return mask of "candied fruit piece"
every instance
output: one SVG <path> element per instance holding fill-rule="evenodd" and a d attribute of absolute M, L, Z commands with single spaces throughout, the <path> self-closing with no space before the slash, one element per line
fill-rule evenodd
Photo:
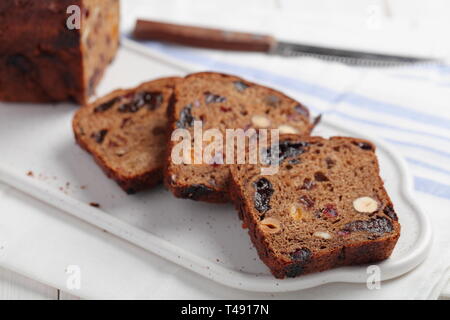
<path fill-rule="evenodd" d="M 320 210 L 321 216 L 323 216 L 329 218 L 334 218 L 338 216 L 338 213 L 335 205 L 333 204 L 327 204 L 324 208 Z"/>

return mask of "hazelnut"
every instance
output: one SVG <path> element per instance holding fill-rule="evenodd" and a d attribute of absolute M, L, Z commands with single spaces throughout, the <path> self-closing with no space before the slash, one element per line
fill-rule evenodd
<path fill-rule="evenodd" d="M 371 213 L 375 212 L 378 208 L 378 202 L 372 198 L 370 197 L 362 197 L 355 199 L 353 202 L 353 206 L 356 211 L 363 213 Z"/>
<path fill-rule="evenodd" d="M 318 231 L 313 234 L 313 236 L 320 238 L 325 239 L 327 240 L 332 238 L 331 234 L 327 232 Z"/>
<path fill-rule="evenodd" d="M 254 115 L 251 119 L 253 125 L 258 128 L 266 128 L 270 126 L 270 120 L 264 116 L 258 115 Z"/>
<path fill-rule="evenodd" d="M 120 157 L 126 154 L 128 152 L 124 149 L 119 149 L 115 151 L 115 155 Z"/>
<path fill-rule="evenodd" d="M 261 225 L 261 229 L 265 232 L 273 234 L 277 233 L 281 231 L 281 228 L 279 220 L 275 218 L 269 217 L 264 219 L 260 222 Z"/>
<path fill-rule="evenodd" d="M 278 127 L 280 135 L 281 134 L 297 134 L 300 132 L 297 129 L 291 126 L 287 125 L 281 125 Z"/>

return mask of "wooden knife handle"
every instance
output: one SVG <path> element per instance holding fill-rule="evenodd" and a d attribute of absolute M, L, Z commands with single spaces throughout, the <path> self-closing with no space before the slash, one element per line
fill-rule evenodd
<path fill-rule="evenodd" d="M 155 40 L 191 46 L 216 49 L 244 51 L 269 52 L 276 44 L 276 40 L 272 36 L 239 32 L 235 32 L 209 28 L 179 25 L 138 19 L 133 33 L 134 39 L 143 40 Z"/>

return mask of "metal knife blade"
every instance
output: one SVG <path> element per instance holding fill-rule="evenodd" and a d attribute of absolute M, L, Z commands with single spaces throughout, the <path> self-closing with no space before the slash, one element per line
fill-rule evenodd
<path fill-rule="evenodd" d="M 340 62 L 351 65 L 372 66 L 388 66 L 406 64 L 419 64 L 437 62 L 436 59 L 417 57 L 392 55 L 360 51 L 331 48 L 287 42 L 278 42 L 273 47 L 270 53 L 289 57 L 308 56 L 330 61 Z"/>
<path fill-rule="evenodd" d="M 154 40 L 179 44 L 190 46 L 214 49 L 242 51 L 261 52 L 276 54 L 288 57 L 297 56 L 309 56 L 330 61 L 334 61 L 352 65 L 373 67 L 398 65 L 405 64 L 438 62 L 437 60 L 428 58 L 401 56 L 383 54 L 315 46 L 306 44 L 299 44 L 279 41 L 270 35 L 256 34 L 201 27 L 181 25 L 138 19 L 133 33 L 133 37 L 138 40 Z"/>

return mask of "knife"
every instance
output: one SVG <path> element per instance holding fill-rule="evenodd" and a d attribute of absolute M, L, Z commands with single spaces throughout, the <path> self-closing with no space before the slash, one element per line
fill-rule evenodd
<path fill-rule="evenodd" d="M 274 37 L 269 35 L 230 31 L 218 29 L 174 24 L 138 19 L 133 32 L 133 37 L 138 40 L 154 40 L 196 47 L 215 49 L 240 51 L 261 52 L 289 57 L 302 56 L 309 56 L 343 63 L 351 65 L 369 66 L 388 66 L 406 64 L 438 62 L 435 59 L 409 56 L 401 56 L 350 50 L 323 47 L 305 44 L 301 44 L 279 41 Z"/>

